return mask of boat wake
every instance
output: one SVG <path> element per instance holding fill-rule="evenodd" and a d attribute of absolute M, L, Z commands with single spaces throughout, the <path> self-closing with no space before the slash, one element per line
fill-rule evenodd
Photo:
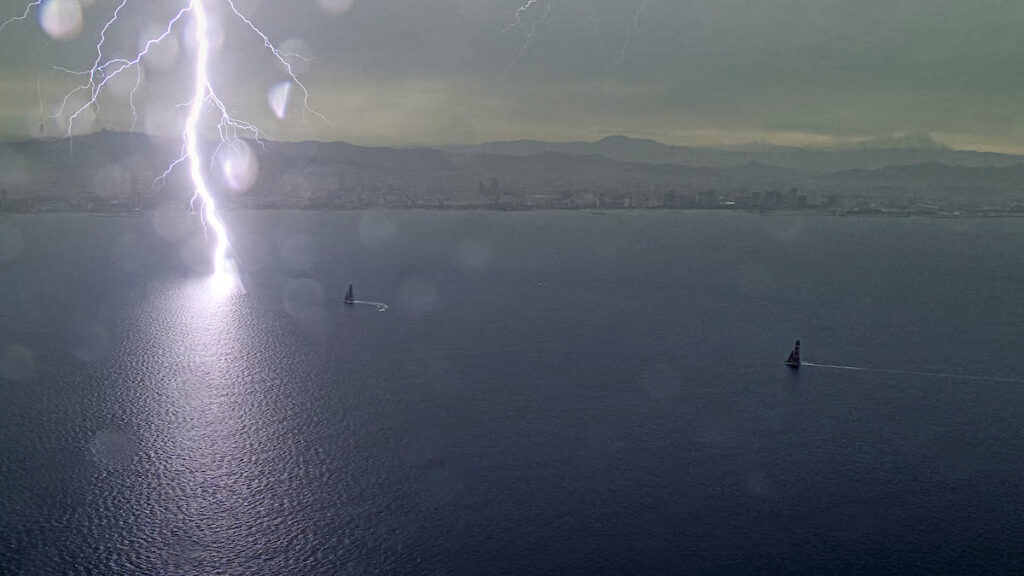
<path fill-rule="evenodd" d="M 957 379 L 1009 383 L 1024 384 L 1024 380 L 1020 379 L 948 373 L 892 369 L 857 366 L 842 365 L 820 364 L 808 362 L 802 362 L 801 366 L 831 369 L 909 375 L 926 376 Z"/>
<path fill-rule="evenodd" d="M 378 312 L 383 312 L 388 309 L 388 305 L 379 302 L 356 300 L 354 297 L 354 289 L 352 284 L 349 284 L 347 292 L 343 300 L 344 304 L 351 306 L 357 304 L 368 305 L 376 307 Z"/>
<path fill-rule="evenodd" d="M 354 304 L 360 304 L 373 306 L 377 308 L 377 312 L 383 312 L 385 311 L 390 307 L 386 304 L 378 302 L 357 300 L 353 300 L 349 303 Z"/>

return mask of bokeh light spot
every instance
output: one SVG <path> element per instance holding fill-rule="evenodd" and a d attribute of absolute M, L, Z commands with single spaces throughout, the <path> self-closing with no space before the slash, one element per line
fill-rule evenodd
<path fill-rule="evenodd" d="M 361 217 L 358 224 L 358 232 L 361 243 L 372 245 L 377 245 L 382 244 L 391 239 L 397 231 L 397 224 L 394 218 L 390 213 L 377 211 L 367 211 Z"/>
<path fill-rule="evenodd" d="M 109 333 L 102 325 L 92 322 L 84 322 L 71 326 L 68 343 L 71 353 L 78 359 L 84 362 L 93 362 L 102 358 L 111 350 L 111 339 Z"/>
<path fill-rule="evenodd" d="M 20 257 L 24 249 L 24 239 L 20 229 L 9 223 L 0 222 L 0 263 L 6 263 L 15 261 Z"/>
<path fill-rule="evenodd" d="M 287 113 L 287 107 L 292 85 L 291 81 L 283 81 L 275 84 L 269 89 L 267 99 L 268 105 L 275 116 L 280 119 L 284 119 Z"/>
<path fill-rule="evenodd" d="M 178 204 L 164 203 L 155 208 L 152 213 L 153 226 L 158 235 L 165 240 L 171 242 L 179 242 L 183 240 L 188 236 L 192 226 L 191 216 L 182 210 Z"/>
<path fill-rule="evenodd" d="M 330 330 L 331 324 L 326 305 L 326 295 L 324 289 L 317 281 L 307 278 L 289 279 L 284 288 L 284 295 L 283 304 L 286 312 L 292 319 L 299 330 L 309 336 L 325 336 Z"/>
<path fill-rule="evenodd" d="M 291 67 L 293 73 L 301 75 L 309 72 L 312 67 L 314 53 L 312 47 L 306 42 L 300 38 L 288 38 L 278 46 L 285 59 Z"/>
<path fill-rule="evenodd" d="M 94 436 L 89 447 L 94 460 L 99 466 L 109 469 L 123 468 L 131 463 L 137 451 L 136 443 L 127 435 L 119 431 L 113 430 L 104 430 Z"/>
<path fill-rule="evenodd" d="M 259 163 L 251 148 L 245 141 L 239 140 L 221 149 L 217 156 L 221 169 L 224 181 L 232 192 L 239 193 L 249 190 L 255 182 L 259 173 Z"/>
<path fill-rule="evenodd" d="M 348 11 L 354 5 L 354 0 L 317 0 L 318 6 L 324 11 L 331 14 L 339 15 Z"/>
<path fill-rule="evenodd" d="M 438 295 L 438 289 L 435 283 L 430 279 L 423 277 L 412 277 L 405 280 L 402 284 L 399 293 L 399 299 L 403 308 L 415 314 L 421 314 L 429 312 L 434 309 Z"/>
<path fill-rule="evenodd" d="M 45 0 L 39 8 L 38 18 L 42 29 L 51 37 L 60 40 L 69 40 L 74 38 L 80 33 L 82 26 L 82 15 L 81 6 L 78 0 Z"/>
<path fill-rule="evenodd" d="M 319 261 L 320 255 L 318 246 L 309 234 L 289 234 L 282 237 L 279 246 L 279 254 L 285 265 L 291 270 L 297 272 L 309 271 Z"/>
<path fill-rule="evenodd" d="M 34 355 L 29 347 L 19 344 L 10 344 L 0 349 L 0 376 L 5 380 L 15 382 L 24 382 L 30 379 L 35 373 L 36 365 Z"/>
<path fill-rule="evenodd" d="M 486 267 L 491 258 L 491 253 L 489 247 L 485 244 L 479 241 L 468 239 L 459 243 L 455 251 L 455 259 L 460 266 L 467 269 L 478 270 Z"/>

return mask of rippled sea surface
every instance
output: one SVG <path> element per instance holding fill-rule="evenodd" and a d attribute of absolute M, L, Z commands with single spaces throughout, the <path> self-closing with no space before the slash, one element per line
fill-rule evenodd
<path fill-rule="evenodd" d="M 1024 379 L 1024 227 L 1020 220 L 865 219 L 688 212 L 559 213 L 351 212 L 344 213 L 238 212 L 229 217 L 246 293 L 219 294 L 207 276 L 202 236 L 187 215 L 165 211 L 128 217 L 73 215 L 0 216 L 0 574 L 354 574 L 975 573 L 1024 571 L 1024 383 L 803 367 L 797 374 L 781 364 L 796 337 L 803 339 L 805 359 L 816 363 Z M 385 303 L 389 309 L 341 304 L 349 282 L 360 299 Z"/>

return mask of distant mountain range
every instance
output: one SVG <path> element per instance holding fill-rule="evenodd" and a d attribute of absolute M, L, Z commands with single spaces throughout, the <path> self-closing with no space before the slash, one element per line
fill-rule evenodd
<path fill-rule="evenodd" d="M 524 140 L 449 147 L 444 150 L 461 154 L 490 154 L 514 156 L 527 156 L 541 153 L 554 152 L 577 155 L 595 154 L 618 161 L 657 164 L 676 164 L 707 167 L 733 167 L 753 162 L 815 174 L 820 174 L 853 169 L 877 169 L 895 165 L 910 165 L 930 162 L 970 167 L 1007 166 L 1024 162 L 1024 156 L 949 149 L 941 146 L 929 137 L 919 138 L 912 140 L 880 139 L 855 147 L 807 149 L 768 145 L 755 145 L 726 149 L 666 145 L 649 139 L 636 139 L 623 136 L 609 136 L 595 142 L 544 142 Z"/>
<path fill-rule="evenodd" d="M 926 202 L 1019 204 L 1024 198 L 1024 156 L 952 150 L 939 147 L 913 148 L 808 150 L 770 146 L 725 150 L 664 145 L 654 141 L 614 136 L 595 142 L 558 143 L 522 141 L 442 148 L 381 148 L 357 146 L 341 142 L 282 142 L 250 143 L 260 166 L 254 187 L 242 194 L 226 194 L 219 170 L 211 169 L 211 180 L 228 206 L 350 208 L 380 206 L 543 206 L 570 207 L 586 205 L 662 206 L 725 200 L 751 206 L 786 193 L 792 202 L 823 202 L 836 196 L 897 199 L 904 204 Z M 129 133 L 101 132 L 65 140 L 32 140 L 0 144 L 0 194 L 7 210 L 118 206 L 148 207 L 167 200 L 186 202 L 191 190 L 182 166 L 160 187 L 153 182 L 180 153 L 180 141 Z"/>

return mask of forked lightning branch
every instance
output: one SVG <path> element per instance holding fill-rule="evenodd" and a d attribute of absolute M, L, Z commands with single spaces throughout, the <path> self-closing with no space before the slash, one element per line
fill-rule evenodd
<path fill-rule="evenodd" d="M 282 66 L 292 85 L 302 91 L 303 113 L 309 112 L 323 118 L 308 106 L 309 93 L 294 71 L 286 56 L 254 22 L 240 11 L 233 0 L 191 0 L 182 4 L 178 10 L 153 37 L 146 39 L 133 57 L 109 57 L 106 45 L 108 32 L 120 24 L 119 17 L 130 1 L 120 0 L 100 30 L 93 63 L 87 71 L 61 70 L 85 79 L 65 94 L 52 118 L 67 118 L 67 136 L 71 136 L 76 123 L 88 112 L 100 108 L 102 96 L 114 80 L 124 75 L 135 74 L 135 80 L 128 97 L 129 108 L 134 122 L 137 116 L 135 97 L 142 81 L 141 65 L 151 51 L 178 31 L 190 34 L 195 47 L 191 63 L 194 68 L 191 99 L 181 104 L 189 110 L 181 128 L 182 141 L 180 154 L 157 180 L 162 181 L 180 165 L 186 165 L 193 190 L 193 206 L 198 212 L 213 246 L 211 258 L 213 271 L 221 286 L 231 282 L 234 271 L 229 233 L 217 208 L 216 198 L 206 179 L 200 144 L 202 131 L 216 131 L 219 141 L 214 157 L 222 145 L 236 145 L 243 136 L 259 140 L 263 132 L 255 125 L 231 115 L 225 102 L 218 96 L 215 79 L 210 77 L 211 37 L 208 5 L 221 1 L 229 13 L 260 38 L 269 55 Z M 60 19 L 67 17 L 59 11 L 68 9 L 81 10 L 75 0 L 36 0 L 27 4 L 22 13 L 0 24 L 0 31 L 10 25 L 29 18 L 36 10 L 43 29 L 55 37 L 61 36 Z"/>

